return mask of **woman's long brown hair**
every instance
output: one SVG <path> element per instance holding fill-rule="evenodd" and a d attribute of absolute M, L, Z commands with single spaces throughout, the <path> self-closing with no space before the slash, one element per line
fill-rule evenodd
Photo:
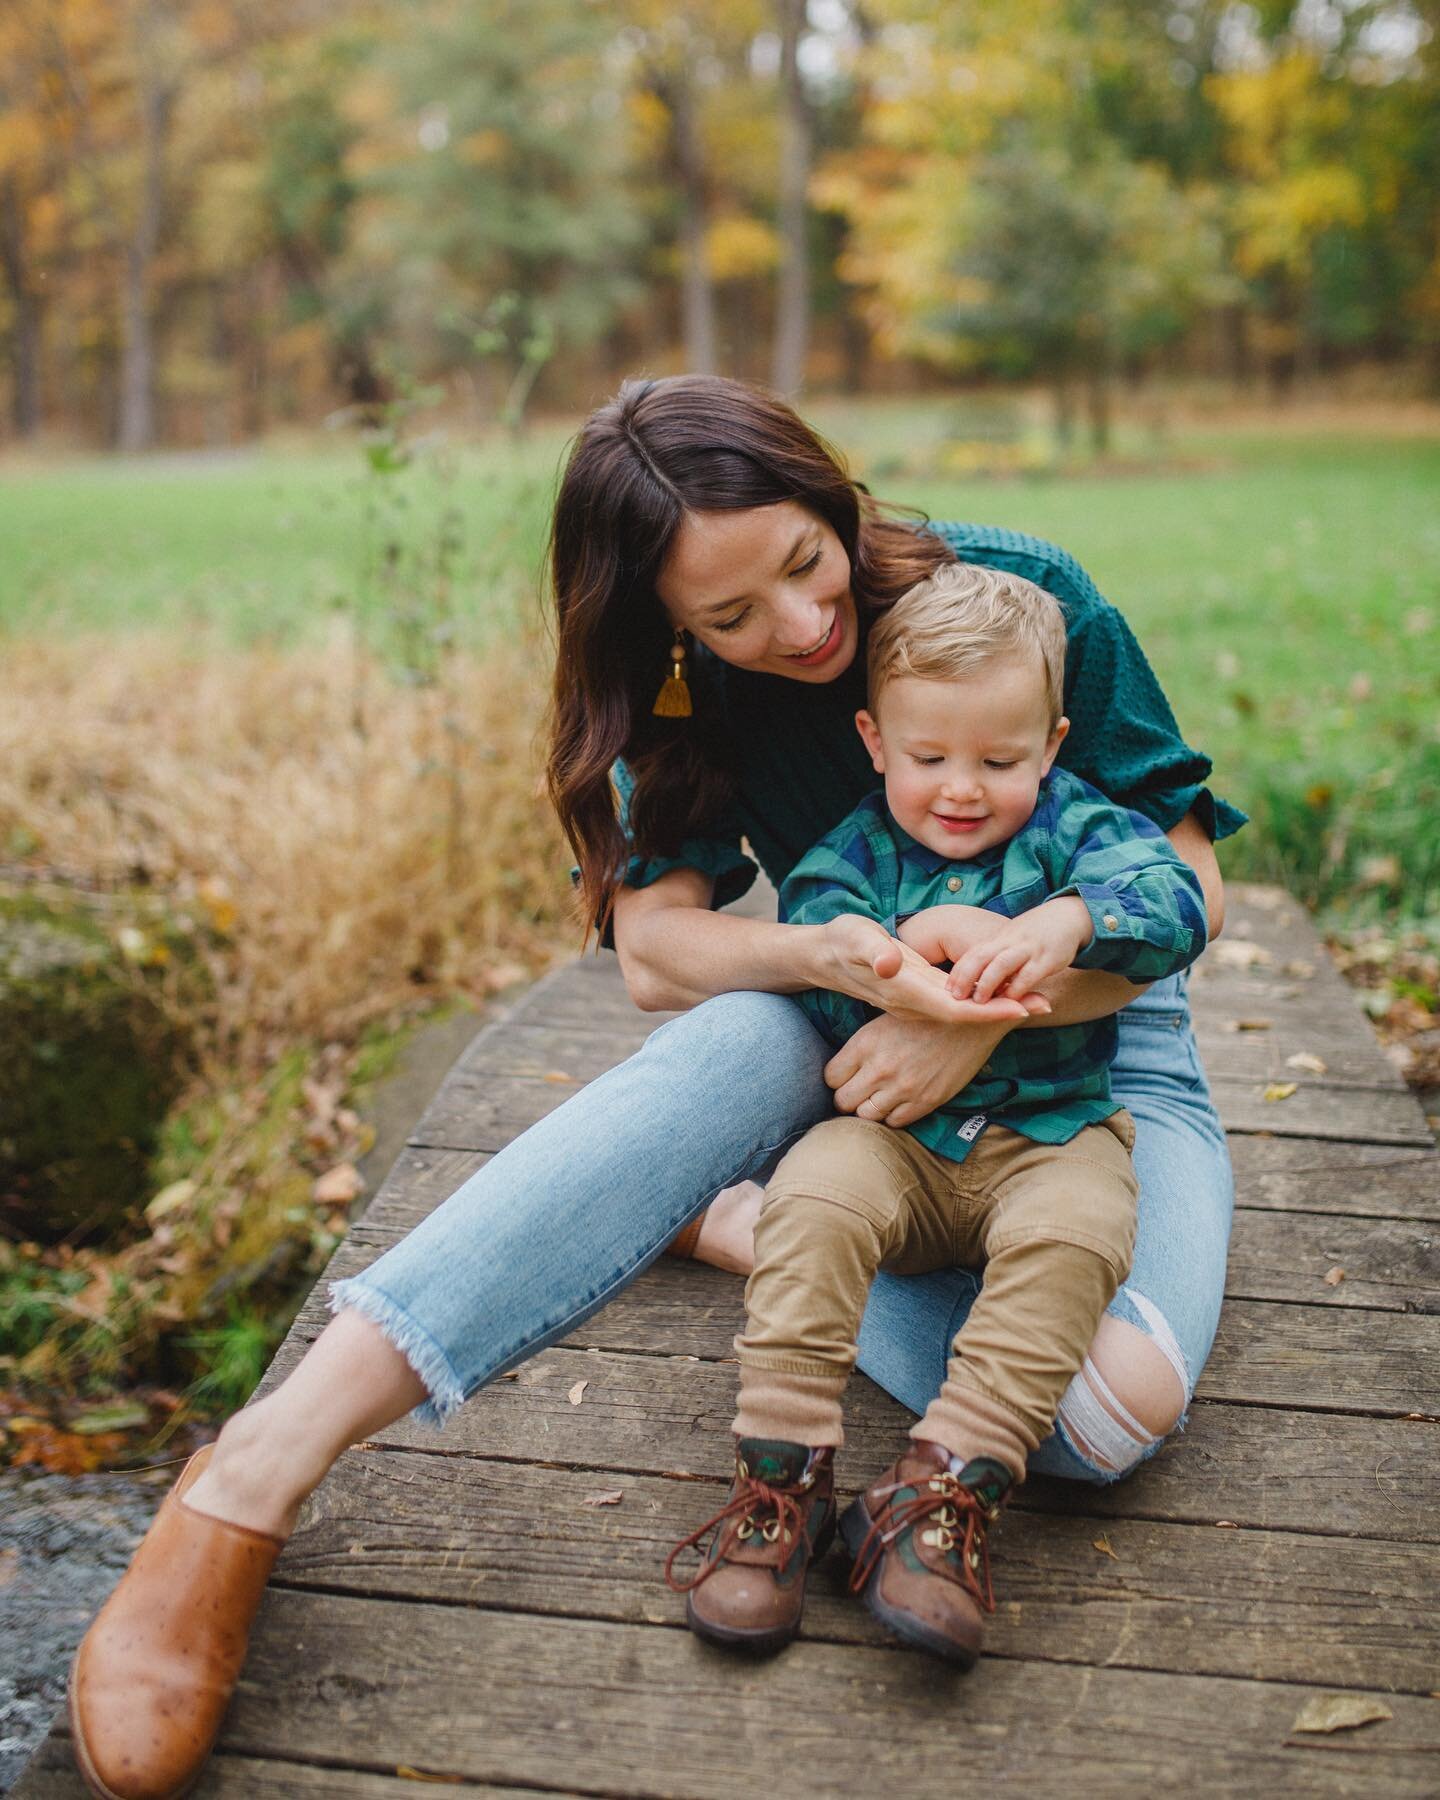
<path fill-rule="evenodd" d="M 571 452 L 556 504 L 549 547 L 558 640 L 547 774 L 551 798 L 579 862 L 582 905 L 587 923 L 608 918 L 630 848 L 619 824 L 609 771 L 622 756 L 636 779 L 628 816 L 633 849 L 641 855 L 672 855 L 682 839 L 712 829 L 733 801 L 734 778 L 721 725 L 698 696 L 694 717 L 678 720 L 654 717 L 651 708 L 665 674 L 673 633 L 654 585 L 684 514 L 798 503 L 830 524 L 850 557 L 854 598 L 861 609 L 880 610 L 953 555 L 939 538 L 915 528 L 925 515 L 875 501 L 847 472 L 843 460 L 782 401 L 748 384 L 715 376 L 631 380 L 586 422 Z"/>

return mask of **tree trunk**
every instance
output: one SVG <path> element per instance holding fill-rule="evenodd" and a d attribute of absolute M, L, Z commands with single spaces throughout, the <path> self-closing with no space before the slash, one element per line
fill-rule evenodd
<path fill-rule="evenodd" d="M 715 295 L 705 256 L 708 212 L 708 185 L 693 92 L 684 75 L 656 77 L 653 86 L 671 114 L 672 144 L 682 203 L 681 252 L 682 335 L 686 367 L 691 373 L 714 374 L 718 367 Z"/>
<path fill-rule="evenodd" d="M 813 123 L 799 67 L 798 45 L 806 20 L 806 0 L 775 0 L 781 40 L 781 87 L 782 113 L 778 224 L 782 247 L 771 383 L 781 394 L 797 395 L 803 384 L 810 329 L 810 284 L 807 195 L 813 151 Z"/>
<path fill-rule="evenodd" d="M 31 286 L 26 251 L 24 208 L 13 176 L 0 183 L 0 260 L 10 292 L 13 316 L 11 340 L 12 390 L 12 423 L 18 438 L 32 437 L 40 424 L 40 350 L 41 332 L 40 303 Z"/>
<path fill-rule="evenodd" d="M 175 95 L 153 64 L 148 11 L 143 13 L 138 54 L 143 157 L 141 187 L 130 237 L 125 249 L 121 299 L 122 337 L 120 388 L 119 448 L 128 452 L 148 449 L 155 442 L 155 353 L 150 274 L 160 238 L 164 199 L 164 160 L 167 134 Z"/>
<path fill-rule="evenodd" d="M 1090 433 L 1091 449 L 1095 455 L 1105 455 L 1111 446 L 1111 373 L 1107 367 L 1096 364 L 1088 373 L 1086 383 L 1086 407 Z"/>

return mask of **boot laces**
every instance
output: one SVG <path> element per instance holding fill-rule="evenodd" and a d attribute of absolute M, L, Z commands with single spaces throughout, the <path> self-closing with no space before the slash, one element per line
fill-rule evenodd
<path fill-rule="evenodd" d="M 712 1575 L 737 1543 L 759 1536 L 769 1543 L 779 1543 L 786 1549 L 797 1541 L 804 1527 L 800 1500 L 809 1496 L 814 1482 L 802 1480 L 792 1484 L 772 1484 L 753 1476 L 738 1477 L 732 1496 L 717 1513 L 674 1547 L 665 1564 L 665 1580 L 671 1589 L 682 1594 L 694 1590 Z M 716 1542 L 693 1576 L 682 1580 L 673 1573 L 676 1560 L 686 1550 L 699 1545 L 711 1531 L 717 1532 Z"/>
<path fill-rule="evenodd" d="M 907 1530 L 921 1530 L 921 1541 L 945 1552 L 948 1567 L 987 1614 L 995 1610 L 986 1531 L 999 1509 L 987 1507 L 971 1489 L 962 1485 L 953 1473 L 942 1472 L 932 1476 L 896 1482 L 877 1490 L 874 1496 L 884 1502 L 872 1522 L 855 1559 L 850 1580 L 851 1592 L 859 1593 L 866 1586 L 886 1550 Z M 915 1490 L 910 1499 L 897 1505 L 891 1497 L 906 1489 Z"/>

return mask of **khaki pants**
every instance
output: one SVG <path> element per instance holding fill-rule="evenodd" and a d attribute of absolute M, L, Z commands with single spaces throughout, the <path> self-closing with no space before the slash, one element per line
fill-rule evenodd
<path fill-rule="evenodd" d="M 1060 1145 L 1042 1144 L 992 1123 L 961 1163 L 941 1157 L 904 1131 L 845 1116 L 822 1122 L 789 1151 L 769 1183 L 755 1233 L 756 1265 L 746 1290 L 748 1329 L 736 1341 L 742 1369 L 736 1434 L 823 1446 L 843 1442 L 841 1396 L 856 1356 L 856 1337 L 871 1282 L 878 1268 L 914 1275 L 950 1265 L 986 1266 L 981 1292 L 953 1345 L 943 1387 L 911 1434 L 940 1443 L 959 1457 L 996 1455 L 1022 1480 L 1026 1456 L 1050 1433 L 1062 1395 L 1084 1359 L 1105 1309 L 1129 1270 L 1139 1193 L 1129 1154 L 1135 1128 L 1123 1110 Z"/>

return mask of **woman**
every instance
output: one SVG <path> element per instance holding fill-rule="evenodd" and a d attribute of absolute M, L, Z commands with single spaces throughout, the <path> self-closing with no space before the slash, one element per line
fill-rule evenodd
<path fill-rule="evenodd" d="M 335 1285 L 336 1317 L 284 1385 L 228 1422 L 212 1452 L 191 1464 L 78 1655 L 70 1694 L 78 1757 L 97 1793 L 179 1793 L 209 1752 L 268 1570 L 305 1499 L 343 1450 L 416 1408 L 438 1423 L 486 1382 L 560 1337 L 618 1292 L 722 1192 L 699 1240 L 707 1259 L 743 1270 L 757 1176 L 831 1107 L 901 1126 L 960 1089 L 1027 1014 L 1014 1002 L 958 1003 L 917 956 L 886 980 L 873 973 L 877 928 L 850 917 L 811 930 L 715 912 L 754 879 L 742 832 L 774 881 L 875 782 L 851 718 L 863 699 L 863 637 L 874 611 L 956 556 L 1016 570 L 1057 594 L 1068 614 L 1065 763 L 1116 799 L 1155 818 L 1199 875 L 1215 933 L 1224 901 L 1211 842 L 1243 821 L 1202 786 L 1211 765 L 1187 746 L 1129 629 L 1063 552 L 1005 531 L 904 522 L 876 504 L 788 407 L 737 382 L 688 377 L 630 383 L 581 430 L 557 498 L 551 554 L 559 635 L 549 785 L 576 852 L 586 913 L 613 935 L 629 990 L 644 1009 L 691 1009 L 653 1035 L 646 1047 L 516 1140 L 363 1275 Z M 1228 1161 L 1190 1033 L 1182 978 L 1137 991 L 1121 978 L 1071 970 L 1049 985 L 1047 1026 L 1125 1009 L 1113 1089 L 1137 1121 L 1142 1214 L 1134 1266 L 1032 1467 L 1085 1480 L 1107 1481 L 1137 1466 L 1181 1420 L 1219 1316 L 1231 1202 Z M 979 1284 L 971 1272 L 878 1281 L 862 1333 L 861 1367 L 917 1412 L 940 1386 L 946 1352 Z M 790 995 L 815 986 L 845 991 L 883 1010 L 831 1060 Z M 616 816 L 611 767 L 621 758 L 622 818 Z"/>

